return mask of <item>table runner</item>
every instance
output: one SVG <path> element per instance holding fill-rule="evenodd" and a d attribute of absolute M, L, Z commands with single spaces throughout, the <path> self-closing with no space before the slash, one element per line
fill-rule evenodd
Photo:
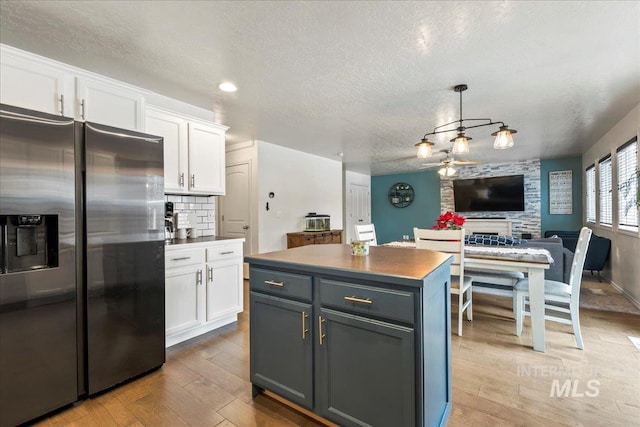
<path fill-rule="evenodd" d="M 540 248 L 527 248 L 504 246 L 506 247 L 487 246 L 465 245 L 465 257 L 485 259 L 506 260 L 512 260 L 525 262 L 546 263 L 553 263 L 554 261 L 548 250 Z M 394 247 L 415 248 L 416 244 L 412 241 L 395 241 L 384 244 L 384 246 Z"/>

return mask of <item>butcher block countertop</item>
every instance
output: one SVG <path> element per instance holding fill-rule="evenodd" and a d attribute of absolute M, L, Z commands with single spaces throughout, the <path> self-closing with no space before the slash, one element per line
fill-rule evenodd
<path fill-rule="evenodd" d="M 303 265 L 308 272 L 328 273 L 339 271 L 342 276 L 356 275 L 360 277 L 366 276 L 368 280 L 384 281 L 390 283 L 396 282 L 406 285 L 423 286 L 424 280 L 431 272 L 451 258 L 451 256 L 436 251 L 376 246 L 371 246 L 369 256 L 352 256 L 350 245 L 335 244 L 305 246 L 281 251 L 252 255 L 244 257 L 246 262 L 282 268 L 298 268 Z"/>

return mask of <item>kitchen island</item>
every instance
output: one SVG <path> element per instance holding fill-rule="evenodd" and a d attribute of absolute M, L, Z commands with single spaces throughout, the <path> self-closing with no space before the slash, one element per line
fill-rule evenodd
<path fill-rule="evenodd" d="M 309 246 L 244 257 L 250 266 L 250 377 L 255 395 L 266 390 L 319 416 L 343 426 L 437 426 L 446 424 L 451 408 L 450 271 L 451 256 L 434 251 L 371 246 L 369 256 L 351 256 L 349 245 L 330 244 Z"/>

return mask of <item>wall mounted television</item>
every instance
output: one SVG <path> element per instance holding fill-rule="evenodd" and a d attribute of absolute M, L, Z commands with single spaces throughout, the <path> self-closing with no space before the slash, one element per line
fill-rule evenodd
<path fill-rule="evenodd" d="M 505 176 L 454 180 L 453 184 L 455 212 L 489 212 L 525 211 L 524 188 L 524 175 L 514 175 L 512 176 Z"/>

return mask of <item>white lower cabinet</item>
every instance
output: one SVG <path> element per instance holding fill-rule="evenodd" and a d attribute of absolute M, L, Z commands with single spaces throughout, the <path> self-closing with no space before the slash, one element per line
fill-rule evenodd
<path fill-rule="evenodd" d="M 201 304 L 203 298 L 201 290 L 200 278 L 202 274 L 202 266 L 195 267 L 167 270 L 165 274 L 165 326 L 167 336 L 175 334 L 191 328 L 199 326 L 203 321 L 203 310 L 197 306 Z"/>
<path fill-rule="evenodd" d="M 243 277 L 242 238 L 215 242 L 194 243 L 167 247 L 165 253 L 165 279 L 166 345 L 168 347 L 233 322 L 237 320 L 237 314 L 243 311 Z"/>

